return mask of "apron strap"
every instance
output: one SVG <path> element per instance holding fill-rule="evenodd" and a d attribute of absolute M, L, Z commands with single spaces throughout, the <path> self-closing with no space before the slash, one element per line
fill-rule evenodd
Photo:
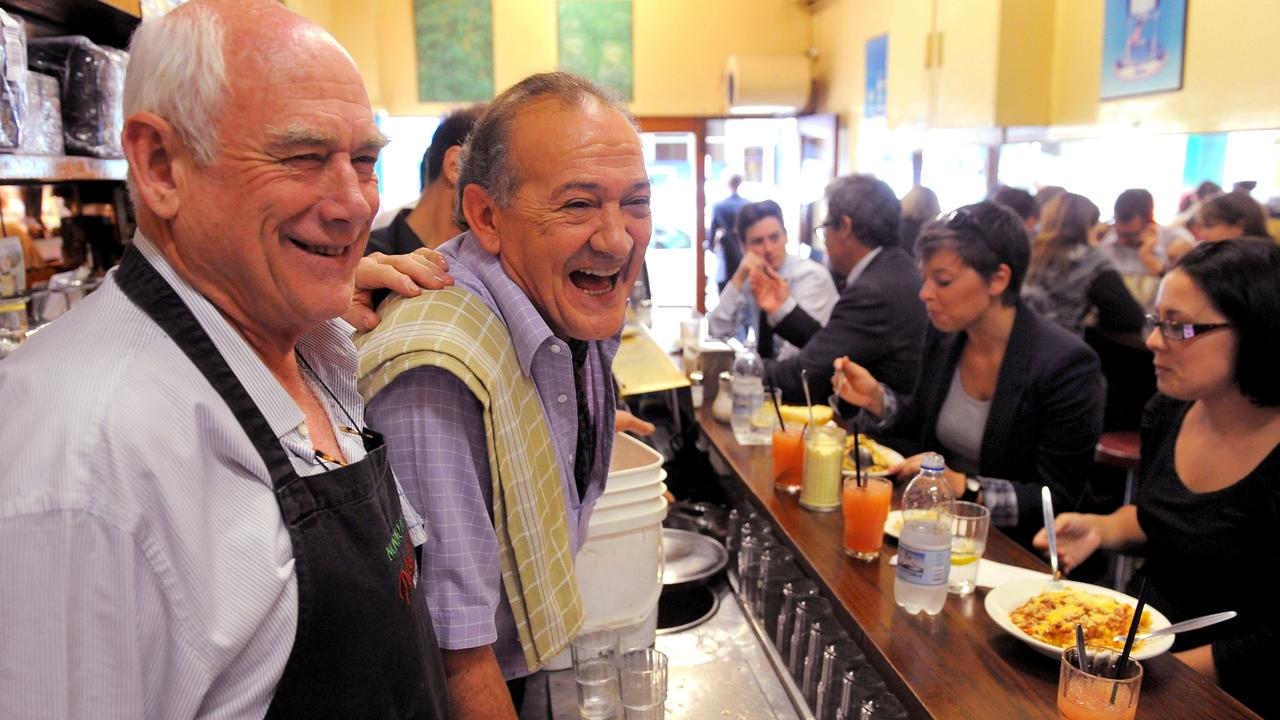
<path fill-rule="evenodd" d="M 151 265 L 137 248 L 132 245 L 126 249 L 121 263 L 114 276 L 116 282 L 126 296 L 156 323 L 181 349 L 226 403 L 251 441 L 266 466 L 274 488 L 279 488 L 296 476 L 290 461 L 269 424 L 192 312 L 168 283 Z"/>

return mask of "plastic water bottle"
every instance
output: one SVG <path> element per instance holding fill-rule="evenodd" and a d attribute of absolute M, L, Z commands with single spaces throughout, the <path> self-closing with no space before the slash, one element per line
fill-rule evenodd
<path fill-rule="evenodd" d="M 932 452 L 923 459 L 920 472 L 907 486 L 902 497 L 903 524 L 899 539 L 895 585 L 895 603 L 913 615 L 923 611 L 930 615 L 940 614 L 946 598 L 950 562 L 954 498 L 943 473 L 945 465 L 942 456 Z"/>
<path fill-rule="evenodd" d="M 765 428 L 763 433 L 753 424 L 753 417 L 763 404 L 764 395 L 763 382 L 764 368 L 763 361 L 756 352 L 756 342 L 754 329 L 749 329 L 743 350 L 736 355 L 732 368 L 732 392 L 733 404 L 731 424 L 735 439 L 741 446 L 770 444 L 772 431 L 770 427 Z"/>

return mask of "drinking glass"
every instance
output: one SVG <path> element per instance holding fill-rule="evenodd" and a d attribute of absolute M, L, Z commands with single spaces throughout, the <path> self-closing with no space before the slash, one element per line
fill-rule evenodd
<path fill-rule="evenodd" d="M 736 557 L 744 531 L 759 523 L 760 519 L 758 514 L 754 511 L 741 511 L 735 508 L 730 511 L 726 526 L 725 546 L 730 556 L 730 561 L 736 570 Z"/>
<path fill-rule="evenodd" d="M 770 531 L 744 537 L 738 555 L 738 560 L 739 594 L 749 605 L 754 596 L 761 569 L 762 556 L 766 549 L 778 546 Z"/>
<path fill-rule="evenodd" d="M 837 720 L 859 720 L 863 702 L 869 698 L 885 690 L 884 682 L 869 665 L 863 664 L 851 667 L 842 674 L 841 679 L 840 697 L 835 716 Z"/>
<path fill-rule="evenodd" d="M 618 676 L 620 680 L 621 698 L 626 720 L 662 720 L 667 692 L 667 656 L 661 652 L 650 648 L 640 648 L 624 653 L 618 663 Z"/>
<path fill-rule="evenodd" d="M 804 508 L 823 512 L 838 510 L 841 504 L 841 483 L 846 433 L 839 427 L 827 425 L 807 428 L 804 438 L 805 450 L 799 503 Z"/>
<path fill-rule="evenodd" d="M 907 712 L 898 699 L 890 693 L 882 691 L 866 699 L 862 704 L 860 715 L 860 720 L 906 720 Z"/>
<path fill-rule="evenodd" d="M 1113 652 L 1090 647 L 1086 649 L 1087 672 L 1080 668 L 1077 649 L 1073 646 L 1065 649 L 1062 654 L 1057 702 L 1060 720 L 1133 720 L 1137 711 L 1144 670 L 1139 662 L 1130 658 L 1117 675 L 1112 667 L 1117 658 Z M 1095 673 L 1103 667 L 1110 671 L 1106 677 Z"/>
<path fill-rule="evenodd" d="M 701 335 L 701 319 L 696 315 L 680 320 L 680 344 L 683 370 L 687 376 L 697 370 L 700 352 L 699 343 Z"/>
<path fill-rule="evenodd" d="M 775 490 L 790 494 L 800 493 L 802 485 L 804 460 L 804 427 L 795 425 L 783 427 L 775 427 L 772 436 L 772 453 L 774 486 Z"/>
<path fill-rule="evenodd" d="M 806 630 L 817 618 L 832 616 L 832 607 L 830 601 L 817 595 L 800 599 L 795 605 L 793 628 L 789 641 L 789 649 L 785 655 L 788 670 L 797 683 L 803 680 L 803 667 L 808 647 L 808 634 Z"/>
<path fill-rule="evenodd" d="M 768 638 L 772 641 L 776 634 L 778 616 L 782 606 L 784 589 L 787 584 L 796 579 L 802 577 L 800 570 L 794 563 L 782 569 L 764 581 L 761 590 L 761 605 L 762 609 L 760 619 L 764 626 Z"/>
<path fill-rule="evenodd" d="M 889 511 L 892 494 L 892 483 L 883 478 L 864 478 L 860 485 L 856 477 L 844 478 L 843 508 L 844 530 L 844 550 L 846 554 L 860 560 L 868 561 L 878 559 L 883 542 L 884 528 Z"/>
<path fill-rule="evenodd" d="M 835 720 L 840 694 L 842 674 L 851 668 L 864 666 L 866 662 L 864 654 L 854 641 L 846 638 L 830 643 L 824 648 L 820 675 L 815 691 L 814 713 L 817 720 Z"/>
<path fill-rule="evenodd" d="M 750 607 L 757 618 L 764 618 L 764 593 L 765 587 L 769 580 L 796 571 L 793 551 L 781 546 L 773 546 L 762 550 L 759 570 L 754 590 L 750 599 Z"/>
<path fill-rule="evenodd" d="M 963 596 L 974 592 L 981 558 L 984 552 L 990 521 L 990 511 L 985 505 L 964 501 L 956 501 L 954 505 L 951 559 L 951 565 L 948 581 L 948 592 Z"/>
<path fill-rule="evenodd" d="M 618 716 L 619 692 L 617 663 L 619 638 L 616 632 L 611 630 L 599 630 L 580 634 L 571 642 L 572 665 L 577 688 L 578 706 L 581 717 L 585 720 L 602 720 Z"/>
<path fill-rule="evenodd" d="M 811 708 L 816 708 L 816 692 L 821 673 L 821 666 L 825 649 L 840 641 L 848 638 L 845 630 L 835 618 L 829 616 L 814 620 L 809 627 L 807 649 L 800 684 L 802 694 Z"/>
<path fill-rule="evenodd" d="M 773 635 L 775 646 L 785 661 L 789 657 L 790 641 L 794 625 L 796 603 L 802 598 L 817 596 L 817 585 L 815 581 L 805 578 L 796 578 L 784 584 L 782 594 L 781 606 L 776 620 Z"/>

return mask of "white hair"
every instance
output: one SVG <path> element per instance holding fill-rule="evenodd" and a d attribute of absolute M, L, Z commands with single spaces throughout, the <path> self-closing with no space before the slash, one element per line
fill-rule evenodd
<path fill-rule="evenodd" d="M 216 154 L 217 144 L 216 121 L 228 87 L 223 48 L 223 28 L 220 18 L 212 11 L 199 5 L 191 5 L 143 22 L 132 37 L 124 91 L 124 117 L 139 111 L 149 111 L 167 120 L 175 129 L 197 163 L 204 165 L 211 163 Z"/>

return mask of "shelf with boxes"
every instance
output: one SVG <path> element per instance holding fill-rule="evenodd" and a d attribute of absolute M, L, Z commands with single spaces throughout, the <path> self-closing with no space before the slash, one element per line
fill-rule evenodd
<path fill-rule="evenodd" d="M 0 345 L 10 349 L 26 335 L 67 308 L 96 283 L 95 278 L 119 259 L 133 226 L 124 184 L 128 172 L 119 140 L 123 122 L 123 83 L 129 38 L 142 14 L 139 0 L 0 0 L 0 237 L 0 328 Z"/>

